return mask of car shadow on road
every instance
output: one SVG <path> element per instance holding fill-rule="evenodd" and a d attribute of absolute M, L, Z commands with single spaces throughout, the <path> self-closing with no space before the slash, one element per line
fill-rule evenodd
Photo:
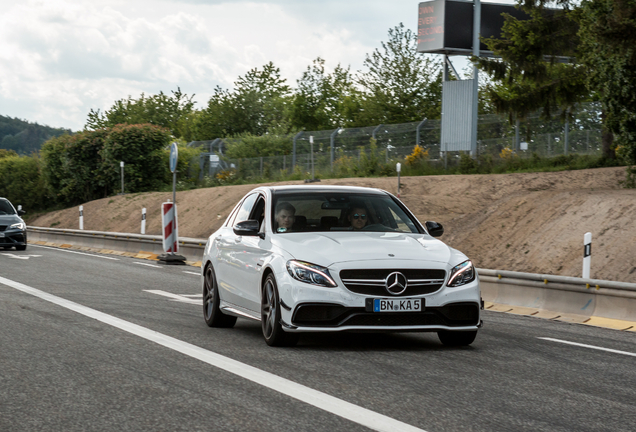
<path fill-rule="evenodd" d="M 447 347 L 441 344 L 435 332 L 416 332 L 394 333 L 368 332 L 305 333 L 301 334 L 299 341 L 294 349 L 309 349 L 317 351 L 329 350 L 350 351 L 432 351 L 455 350 L 473 350 L 477 348 L 471 346 L 465 347 Z M 263 343 L 260 323 L 243 321 L 238 323 L 233 330 L 241 333 L 246 337 L 253 338 L 255 343 Z"/>

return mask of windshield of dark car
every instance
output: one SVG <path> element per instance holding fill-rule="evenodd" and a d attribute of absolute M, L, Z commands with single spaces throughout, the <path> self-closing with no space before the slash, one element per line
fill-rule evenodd
<path fill-rule="evenodd" d="M 16 213 L 12 205 L 6 200 L 0 199 L 0 215 L 12 215 L 16 214 Z"/>
<path fill-rule="evenodd" d="M 420 232 L 416 224 L 397 202 L 388 195 L 351 193 L 315 192 L 289 193 L 278 193 L 274 196 L 272 220 L 272 230 L 277 233 L 300 232 L 351 231 L 395 232 L 416 233 Z"/>

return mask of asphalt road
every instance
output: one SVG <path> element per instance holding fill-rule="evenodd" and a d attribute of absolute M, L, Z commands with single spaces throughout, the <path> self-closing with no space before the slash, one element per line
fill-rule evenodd
<path fill-rule="evenodd" d="M 24 252 L 0 251 L 0 431 L 349 431 L 378 430 L 477 431 L 636 431 L 636 334 L 485 311 L 485 325 L 474 344 L 466 348 L 443 348 L 435 334 L 351 334 L 303 335 L 296 348 L 270 348 L 263 342 L 258 322 L 239 320 L 233 329 L 210 329 L 203 323 L 198 267 L 164 266 L 149 261 L 31 246 Z"/>

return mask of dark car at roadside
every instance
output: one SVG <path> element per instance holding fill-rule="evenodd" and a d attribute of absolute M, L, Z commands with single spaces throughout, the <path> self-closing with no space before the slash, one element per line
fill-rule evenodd
<path fill-rule="evenodd" d="M 26 250 L 27 244 L 27 231 L 26 224 L 20 216 L 25 213 L 20 207 L 17 211 L 8 199 L 0 197 L 0 248 L 7 249 L 14 247 L 17 250 Z"/>

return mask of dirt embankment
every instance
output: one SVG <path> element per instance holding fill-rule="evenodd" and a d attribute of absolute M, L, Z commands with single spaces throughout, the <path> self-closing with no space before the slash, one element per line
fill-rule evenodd
<path fill-rule="evenodd" d="M 523 174 L 402 177 L 401 198 L 421 221 L 434 220 L 444 224 L 445 233 L 441 240 L 465 253 L 474 260 L 478 267 L 581 277 L 582 267 L 583 235 L 589 231 L 593 234 L 592 278 L 636 282 L 636 190 L 621 189 L 620 182 L 624 177 L 624 168 L 604 168 L 589 170 Z M 142 209 L 147 208 L 147 234 L 160 234 L 160 204 L 172 197 L 171 193 L 146 193 L 111 197 L 84 204 L 84 228 L 91 230 L 139 233 Z M 179 235 L 185 237 L 206 238 L 221 225 L 237 201 L 256 185 L 242 185 L 178 192 L 177 197 L 179 208 Z M 49 213 L 28 222 L 34 226 L 78 229 L 78 207 Z M 325 180 L 321 184 L 349 185 L 375 187 L 397 194 L 397 178 L 354 178 Z"/>

